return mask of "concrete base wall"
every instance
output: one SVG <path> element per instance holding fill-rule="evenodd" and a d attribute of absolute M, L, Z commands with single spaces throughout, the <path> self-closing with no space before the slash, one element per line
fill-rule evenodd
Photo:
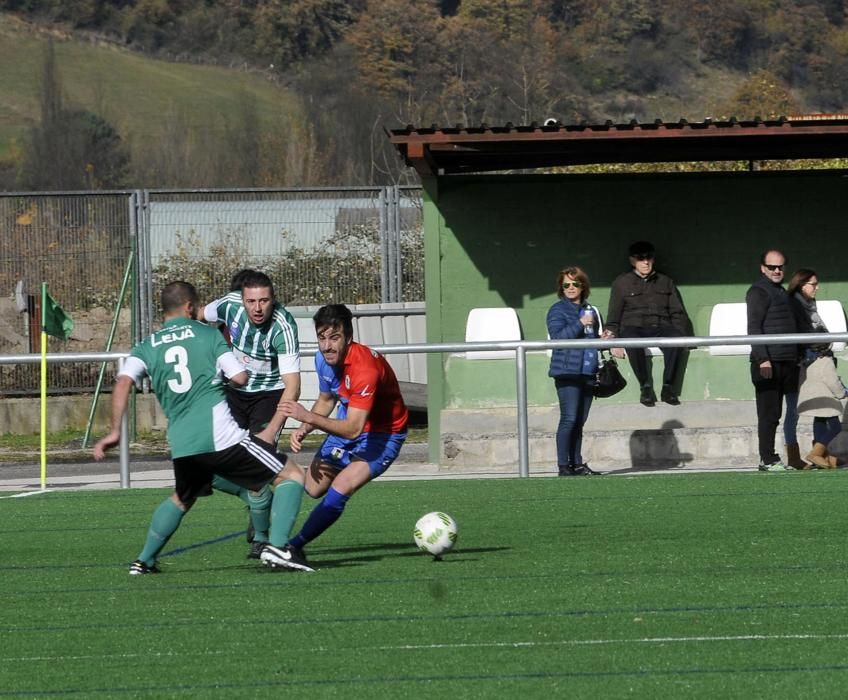
<path fill-rule="evenodd" d="M 52 433 L 68 429 L 78 429 L 83 434 L 87 424 L 93 398 L 92 395 L 47 397 L 47 430 Z M 40 400 L 36 398 L 9 398 L 0 400 L 0 433 L 33 434 L 40 432 Z M 166 430 L 167 423 L 152 394 L 137 394 L 136 399 L 136 426 L 139 431 Z M 95 415 L 94 431 L 101 434 L 108 431 L 110 425 L 111 395 L 105 395 L 100 397 Z"/>
<path fill-rule="evenodd" d="M 604 405 L 599 400 L 593 407 L 584 430 L 583 457 L 590 465 L 605 469 L 631 469 L 635 471 L 662 468 L 710 466 L 750 466 L 758 464 L 756 413 L 753 401 L 717 401 L 687 402 L 676 408 L 660 404 L 652 408 L 630 405 Z M 518 461 L 517 418 L 514 410 L 505 409 L 443 410 L 440 464 L 443 469 L 457 468 L 466 471 L 470 468 L 516 470 Z M 529 409 L 529 461 L 532 468 L 552 470 L 557 464 L 555 438 L 559 414 L 558 407 Z M 801 417 L 797 430 L 803 456 L 812 439 L 812 419 Z M 842 434 L 832 444 L 832 453 L 848 458 L 848 435 Z M 781 425 L 778 429 L 775 445 L 779 453 L 783 453 L 784 440 Z"/>

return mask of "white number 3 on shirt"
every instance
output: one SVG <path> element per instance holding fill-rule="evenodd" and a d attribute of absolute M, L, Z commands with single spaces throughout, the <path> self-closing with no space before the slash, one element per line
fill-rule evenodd
<path fill-rule="evenodd" d="M 192 384 L 192 380 L 188 365 L 188 354 L 184 347 L 180 346 L 174 346 L 165 351 L 164 358 L 167 363 L 175 365 L 173 368 L 178 378 L 167 380 L 168 388 L 175 393 L 184 393 L 190 390 Z"/>

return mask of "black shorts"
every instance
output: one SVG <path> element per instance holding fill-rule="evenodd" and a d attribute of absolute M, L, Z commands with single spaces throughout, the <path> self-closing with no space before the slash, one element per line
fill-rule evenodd
<path fill-rule="evenodd" d="M 252 433 L 257 433 L 265 428 L 273 416 L 283 392 L 283 389 L 250 393 L 237 390 L 227 385 L 227 400 L 230 411 L 240 428 L 247 429 Z"/>
<path fill-rule="evenodd" d="M 175 479 L 175 490 L 180 500 L 189 506 L 196 498 L 211 494 L 211 483 L 215 475 L 219 475 L 238 485 L 256 492 L 273 481 L 284 467 L 287 460 L 286 455 L 277 453 L 272 446 L 250 435 L 235 445 L 223 450 L 177 458 L 173 460 Z"/>

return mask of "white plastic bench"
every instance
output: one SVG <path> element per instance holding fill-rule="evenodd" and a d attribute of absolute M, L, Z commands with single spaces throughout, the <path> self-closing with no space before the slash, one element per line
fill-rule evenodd
<path fill-rule="evenodd" d="M 410 313 L 409 315 L 391 316 L 371 316 L 353 317 L 354 340 L 370 346 L 384 344 L 400 345 L 426 343 L 426 320 L 424 314 Z M 411 354 L 393 353 L 385 356 L 393 368 L 399 381 L 426 385 L 426 356 L 422 354 Z M 312 315 L 321 307 L 314 306 L 287 307 L 295 316 L 301 349 L 317 350 L 318 345 Z M 301 402 L 308 406 L 318 397 L 318 383 L 313 357 L 302 356 L 301 361 Z M 423 302 L 349 305 L 351 311 L 385 309 L 389 310 L 408 309 L 416 313 L 425 307 Z"/>

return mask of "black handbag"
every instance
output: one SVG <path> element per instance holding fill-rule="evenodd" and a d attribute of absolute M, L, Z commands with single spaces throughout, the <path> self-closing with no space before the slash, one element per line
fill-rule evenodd
<path fill-rule="evenodd" d="M 593 387 L 593 395 L 598 398 L 605 398 L 610 397 L 618 393 L 626 387 L 627 382 L 618 368 L 616 360 L 611 356 L 607 356 L 602 352 L 600 355 L 600 364 L 596 374 L 595 383 Z"/>

